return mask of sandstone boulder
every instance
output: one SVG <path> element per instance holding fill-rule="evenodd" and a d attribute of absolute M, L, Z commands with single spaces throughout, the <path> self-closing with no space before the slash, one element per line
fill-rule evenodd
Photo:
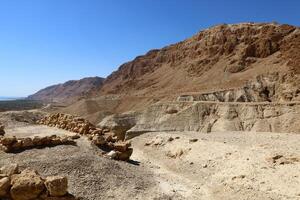
<path fill-rule="evenodd" d="M 10 176 L 16 174 L 20 173 L 19 172 L 19 168 L 17 164 L 8 164 L 10 165 L 6 165 L 0 168 L 0 172 L 1 174 L 5 174 L 6 176 Z"/>
<path fill-rule="evenodd" d="M 103 136 L 99 135 L 95 135 L 92 139 L 92 141 L 95 145 L 100 146 L 106 144 L 106 142 Z"/>
<path fill-rule="evenodd" d="M 21 174 L 19 174 L 12 176 L 12 180 L 11 182 L 12 186 L 10 191 L 11 197 L 15 200 L 30 200 L 37 199 L 40 194 L 42 193 L 45 188 L 44 183 L 40 176 L 38 175 L 36 171 L 30 170 L 26 169 L 28 170 L 24 170 Z"/>
<path fill-rule="evenodd" d="M 129 142 L 117 142 L 113 144 L 114 149 L 117 151 L 122 152 L 126 152 L 127 150 L 131 145 Z"/>
<path fill-rule="evenodd" d="M 117 155 L 115 159 L 124 161 L 128 161 L 129 160 L 131 155 L 132 155 L 133 151 L 133 150 L 132 148 L 128 148 L 125 152 L 118 152 L 117 150 Z"/>
<path fill-rule="evenodd" d="M 57 176 L 53 176 L 51 177 L 47 177 L 45 181 L 45 185 L 47 189 L 49 192 L 50 196 L 57 197 L 63 196 L 67 194 L 68 184 L 67 178 L 65 177 Z"/>

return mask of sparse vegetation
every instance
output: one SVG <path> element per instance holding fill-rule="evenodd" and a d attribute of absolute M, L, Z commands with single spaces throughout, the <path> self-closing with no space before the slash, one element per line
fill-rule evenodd
<path fill-rule="evenodd" d="M 0 101 L 0 112 L 9 111 L 15 111 L 24 110 L 37 109 L 42 107 L 43 105 L 43 103 L 39 101 L 33 100 L 13 100 L 9 101 Z"/>

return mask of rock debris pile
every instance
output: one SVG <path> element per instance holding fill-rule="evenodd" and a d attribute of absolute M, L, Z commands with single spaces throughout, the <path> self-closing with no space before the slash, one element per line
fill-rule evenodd
<path fill-rule="evenodd" d="M 117 140 L 117 138 L 114 134 L 113 132 L 107 132 L 104 131 L 100 132 L 95 132 L 95 133 L 88 136 L 88 138 L 93 144 L 97 146 L 103 150 L 109 152 L 105 155 L 112 159 L 119 160 L 128 161 L 133 152 L 133 148 L 130 148 L 131 144 L 130 142 L 126 141 Z"/>
<path fill-rule="evenodd" d="M 20 172 L 17 164 L 12 164 L 3 166 L 0 170 L 0 199 L 15 200 L 75 200 L 76 198 L 72 195 L 68 193 L 68 181 L 67 177 L 59 176 L 51 176 L 44 178 L 39 175 L 35 170 L 27 169 Z"/>
<path fill-rule="evenodd" d="M 117 134 L 108 129 L 97 128 L 96 126 L 92 124 L 88 121 L 83 118 L 76 117 L 71 115 L 60 113 L 55 113 L 57 114 L 52 114 L 36 122 L 39 124 L 46 125 L 51 127 L 55 127 L 63 129 L 83 135 L 86 135 L 91 142 L 93 144 L 97 146 L 104 151 L 106 156 L 113 159 L 118 160 L 128 161 L 134 149 L 130 148 L 131 144 L 129 142 L 121 140 L 117 135 Z"/>
<path fill-rule="evenodd" d="M 28 137 L 24 138 L 10 137 L 4 137 L 0 138 L 0 149 L 7 153 L 14 152 L 22 151 L 27 149 L 47 147 L 61 145 L 75 145 L 76 143 L 73 136 L 67 136 L 59 137 L 61 136 L 51 135 L 53 136 L 48 136 L 42 137 L 36 136 L 32 138 Z"/>

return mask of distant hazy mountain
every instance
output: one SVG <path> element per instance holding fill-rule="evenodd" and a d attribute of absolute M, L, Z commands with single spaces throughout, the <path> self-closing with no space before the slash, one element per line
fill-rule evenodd
<path fill-rule="evenodd" d="M 101 87 L 104 79 L 99 77 L 87 77 L 89 78 L 84 78 L 80 80 L 74 80 L 68 81 L 62 84 L 53 85 L 43 89 L 32 95 L 28 96 L 28 99 L 35 100 L 39 100 L 47 102 L 59 102 L 70 103 L 89 95 L 92 91 L 99 90 Z"/>
<path fill-rule="evenodd" d="M 0 101 L 13 100 L 23 99 L 23 97 L 10 97 L 4 96 L 0 96 Z"/>

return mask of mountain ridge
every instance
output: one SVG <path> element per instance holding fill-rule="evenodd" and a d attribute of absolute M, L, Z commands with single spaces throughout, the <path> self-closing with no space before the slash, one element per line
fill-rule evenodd
<path fill-rule="evenodd" d="M 64 83 L 63 83 L 52 85 L 40 90 L 34 94 L 27 97 L 27 99 L 34 100 L 38 100 L 48 102 L 52 102 L 71 103 L 87 96 L 88 96 L 90 91 L 95 90 L 102 86 L 102 85 L 104 78 L 99 77 L 95 76 L 97 77 L 88 77 L 78 80 L 71 80 Z"/>
<path fill-rule="evenodd" d="M 206 29 L 187 39 L 178 43 L 169 45 L 161 49 L 157 49 L 151 50 L 144 55 L 136 57 L 134 60 L 125 63 L 105 79 L 103 86 L 99 91 L 100 95 L 114 94 L 135 95 L 171 95 L 175 91 L 179 93 L 206 91 L 212 91 L 220 89 L 235 88 L 245 84 L 248 80 L 253 79 L 262 74 L 266 74 L 275 72 L 284 73 L 292 72 L 298 74 L 300 67 L 300 57 L 296 52 L 300 50 L 299 27 L 284 24 L 270 23 L 242 23 L 229 25 L 223 24 Z"/>

